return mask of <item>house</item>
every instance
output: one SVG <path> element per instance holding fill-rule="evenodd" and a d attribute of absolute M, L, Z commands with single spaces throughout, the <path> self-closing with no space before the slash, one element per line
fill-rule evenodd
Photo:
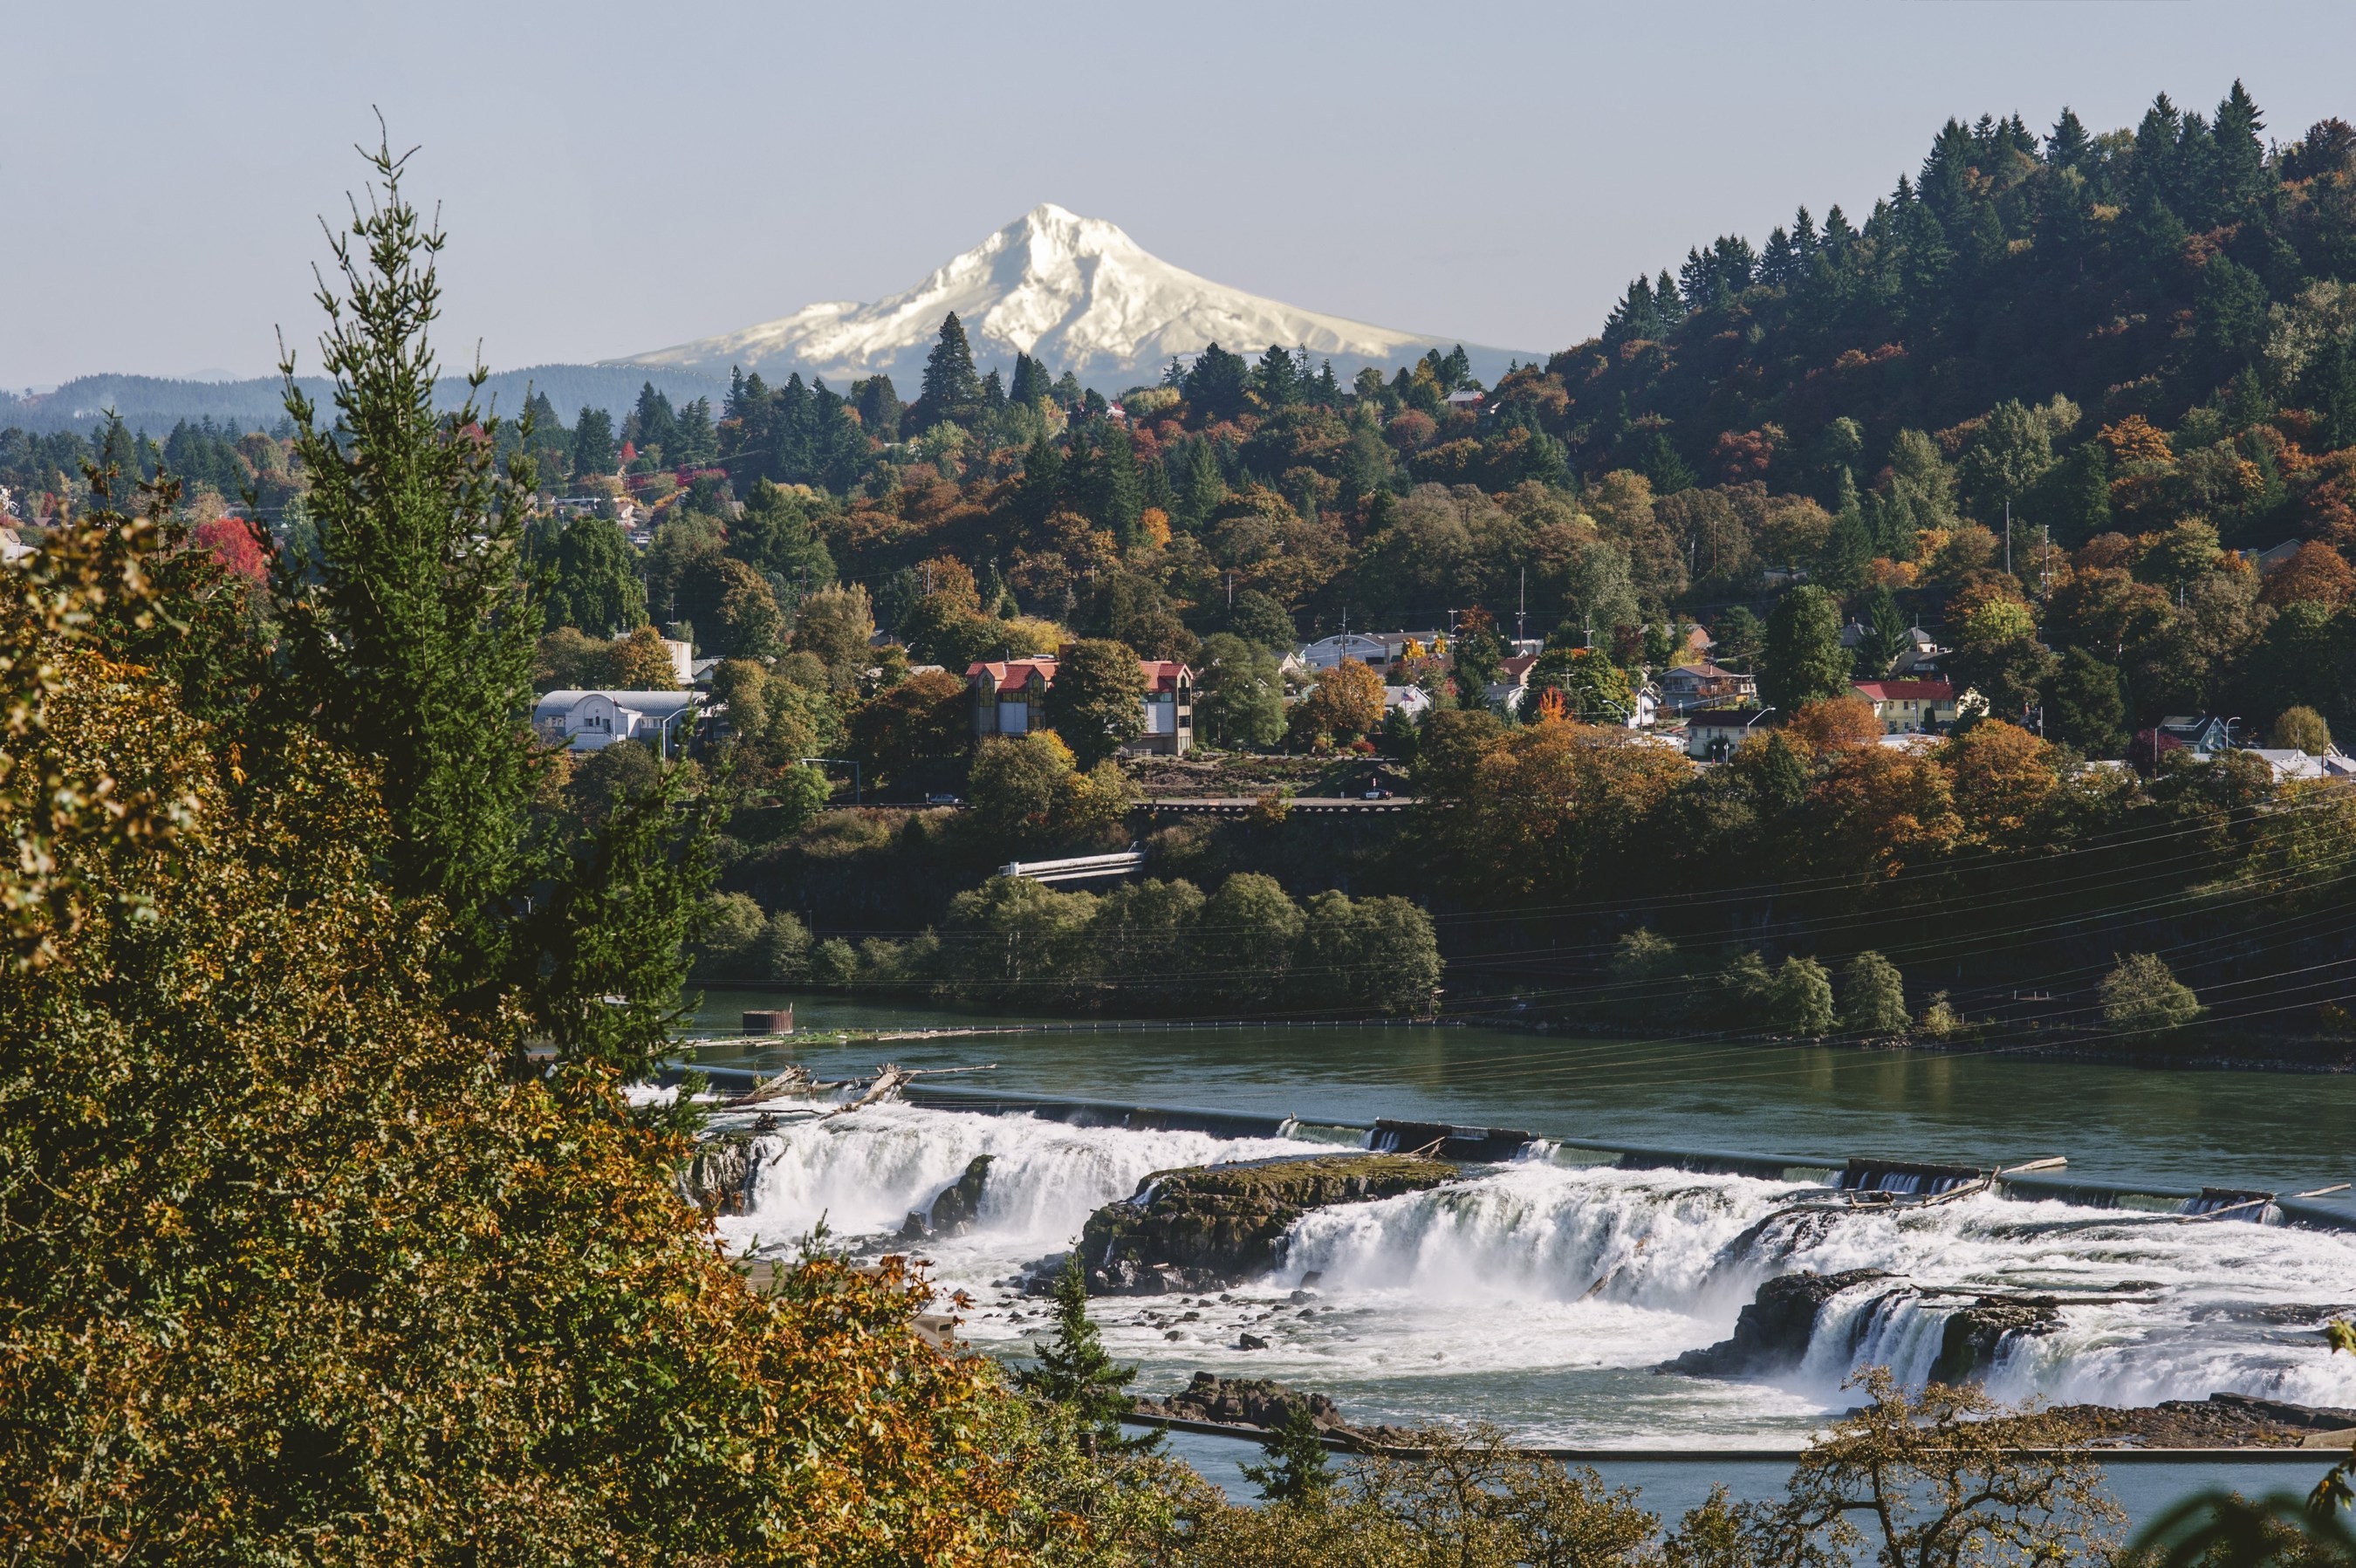
<path fill-rule="evenodd" d="M 2345 765 L 2346 759 L 2339 757 L 2336 751 L 2325 757 L 2313 757 L 2300 749 L 2252 747 L 2247 751 L 2267 762 L 2276 782 L 2293 779 L 2318 779 L 2346 775 L 2328 769 L 2327 764 L 2336 760 Z"/>
<path fill-rule="evenodd" d="M 12 565 L 17 562 L 30 557 L 37 553 L 34 547 L 24 542 L 14 527 L 0 526 L 0 564 Z"/>
<path fill-rule="evenodd" d="M 1699 761 L 1724 762 L 1766 715 L 1764 709 L 1719 709 L 1692 712 L 1686 716 L 1687 755 Z"/>
<path fill-rule="evenodd" d="M 1869 703 L 1887 734 L 1931 733 L 1949 727 L 1977 694 L 1972 692 L 1957 694 L 1952 682 L 1943 680 L 1886 680 L 1853 683 L 1852 693 Z"/>
<path fill-rule="evenodd" d="M 1044 700 L 1055 678 L 1058 660 L 1051 655 L 1025 659 L 974 662 L 968 671 L 973 732 L 977 741 L 991 736 L 1017 736 L 1047 726 Z M 1140 660 L 1145 684 L 1142 733 L 1124 749 L 1144 754 L 1183 755 L 1192 747 L 1192 701 L 1194 681 L 1191 668 L 1177 660 Z"/>
<path fill-rule="evenodd" d="M 1387 718 L 1392 713 L 1403 714 L 1411 720 L 1419 720 L 1430 711 L 1433 703 L 1430 693 L 1421 687 L 1411 685 L 1387 685 L 1385 689 L 1384 704 Z"/>
<path fill-rule="evenodd" d="M 2165 715 L 2157 726 L 2158 742 L 2155 751 L 2184 746 L 2202 760 L 2220 752 L 2236 747 L 2240 742 L 2238 720 L 2202 715 Z"/>
<path fill-rule="evenodd" d="M 1447 394 L 1445 401 L 1449 408 L 1478 411 L 1485 402 L 1485 393 L 1476 389 L 1461 389 Z"/>
<path fill-rule="evenodd" d="M 690 729 L 704 697 L 692 691 L 616 691 L 559 690 L 541 696 L 535 704 L 531 727 L 543 741 L 576 751 L 594 751 L 621 740 L 636 740 L 654 746 L 660 755 L 671 756 Z"/>
<path fill-rule="evenodd" d="M 1530 674 L 1539 656 L 1538 650 L 1516 653 L 1500 661 L 1499 679 L 1489 684 L 1486 694 L 1488 702 L 1494 705 L 1503 704 L 1508 711 L 1518 713 L 1527 696 Z"/>
<path fill-rule="evenodd" d="M 2289 564 L 2302 547 L 2303 541 L 2292 538 L 2265 551 L 2243 550 L 2237 553 L 2256 568 L 2262 577 L 2269 576 Z"/>
<path fill-rule="evenodd" d="M 1698 662 L 1681 665 L 1665 671 L 1656 682 L 1661 704 L 1674 714 L 1683 714 L 1696 707 L 1753 702 L 1758 692 L 1755 676 L 1734 671 L 1706 660 Z"/>
<path fill-rule="evenodd" d="M 1177 660 L 1141 660 L 1141 668 L 1146 679 L 1145 727 L 1137 740 L 1127 749 L 1146 754 L 1181 756 L 1192 746 L 1192 698 L 1194 681 L 1190 668 Z"/>
<path fill-rule="evenodd" d="M 991 735 L 1019 736 L 1046 726 L 1044 702 L 1057 662 L 1052 656 L 1028 659 L 975 662 L 969 668 L 968 682 L 973 703 L 973 732 L 978 739 Z"/>

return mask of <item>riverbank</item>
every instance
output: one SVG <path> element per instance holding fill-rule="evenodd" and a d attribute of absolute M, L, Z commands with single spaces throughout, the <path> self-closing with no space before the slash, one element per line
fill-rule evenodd
<path fill-rule="evenodd" d="M 2356 1447 L 2356 1410 L 2311 1406 L 2232 1394 L 2213 1394 L 2204 1401 L 2170 1401 L 2149 1406 L 2063 1405 L 2049 1412 L 2075 1424 L 2085 1434 L 2084 1446 L 2111 1462 L 2131 1462 L 2146 1457 L 2170 1462 L 2196 1459 L 2276 1461 L 2295 1453 L 2333 1456 Z M 1227 1378 L 1199 1369 L 1189 1383 L 1167 1396 L 1139 1396 L 1124 1421 L 1134 1425 L 1260 1442 L 1269 1438 L 1294 1407 L 1307 1411 L 1322 1443 L 1332 1452 L 1419 1456 L 1414 1430 L 1389 1423 L 1354 1424 L 1329 1396 L 1263 1379 Z M 1585 1446 L 1519 1446 L 1515 1452 L 1572 1463 L 1694 1457 L 1697 1450 Z M 1699 1450 L 1731 1461 L 1791 1458 L 1797 1448 L 1745 1448 Z"/>
<path fill-rule="evenodd" d="M 2038 1030 L 2025 1036 L 1992 1036 L 1975 1029 L 1946 1036 L 1912 1036 L 1868 1039 L 1796 1036 L 1723 1031 L 1685 1033 L 1651 1042 L 1630 1042 L 1625 1021 L 1592 1021 L 1545 1013 L 1447 1013 L 1430 1017 L 1173 1017 L 1122 1019 L 1084 1015 L 1005 1015 L 1020 1021 L 876 1035 L 873 1038 L 948 1037 L 953 1035 L 1134 1032 L 1154 1030 L 1294 1030 L 1417 1027 L 1477 1029 L 1547 1037 L 1676 1046 L 1737 1046 L 1772 1049 L 1799 1047 L 1869 1053 L 1906 1052 L 1973 1057 L 2003 1056 L 2016 1060 L 2094 1064 L 2144 1070 L 2271 1073 L 2309 1076 L 2356 1076 L 2356 1041 L 2319 1036 L 2260 1037 L 2270 1054 L 2255 1055 L 2104 1044 L 2099 1032 Z M 700 989 L 721 995 L 783 995 L 873 1004 L 877 997 L 821 989 L 762 987 L 704 981 Z M 957 1004 L 912 992 L 890 993 L 882 1003 L 919 1008 Z"/>

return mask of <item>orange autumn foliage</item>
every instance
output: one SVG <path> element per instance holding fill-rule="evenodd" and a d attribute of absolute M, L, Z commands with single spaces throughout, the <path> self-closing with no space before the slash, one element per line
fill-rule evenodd
<path fill-rule="evenodd" d="M 1784 734 L 1815 753 L 1847 746 L 1873 745 L 1884 731 L 1869 702 L 1857 694 L 1813 702 L 1800 708 L 1785 727 Z"/>

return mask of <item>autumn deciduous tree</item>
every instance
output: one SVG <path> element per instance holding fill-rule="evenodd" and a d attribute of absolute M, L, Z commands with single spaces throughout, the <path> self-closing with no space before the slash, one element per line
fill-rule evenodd
<path fill-rule="evenodd" d="M 1988 844 L 2017 846 L 2032 818 L 2058 784 L 2050 746 L 2038 736 L 2002 720 L 1990 719 L 1941 744 L 1936 757 L 1948 772 L 1953 803 L 1968 839 Z"/>
<path fill-rule="evenodd" d="M 271 553 L 255 525 L 240 517 L 225 515 L 202 522 L 189 532 L 188 545 L 209 552 L 226 572 L 259 587 L 268 580 Z"/>
<path fill-rule="evenodd" d="M 1784 733 L 1816 753 L 1842 746 L 1874 745 L 1884 731 L 1881 722 L 1875 716 L 1872 704 L 1860 696 L 1847 695 L 1810 703 L 1798 709 L 1784 727 Z"/>
<path fill-rule="evenodd" d="M 1692 772 L 1692 764 L 1680 753 L 1641 743 L 1623 729 L 1553 722 L 1506 732 L 1485 744 L 1456 803 L 1431 829 L 1449 846 L 1450 863 L 1467 884 L 1520 896 L 1540 891 L 1567 894 L 1584 886 L 1588 877 L 1636 848 L 1644 815 Z"/>
<path fill-rule="evenodd" d="M 849 724 L 851 745 L 881 789 L 903 785 L 909 789 L 948 787 L 972 744 L 971 699 L 965 681 L 943 670 L 916 674 L 880 693 L 858 708 Z"/>
<path fill-rule="evenodd" d="M 1385 690 L 1380 676 L 1362 661 L 1345 659 L 1333 668 L 1319 671 L 1309 693 L 1287 715 L 1287 734 L 1294 744 L 1306 745 L 1322 736 L 1343 741 L 1372 733 L 1382 722 Z"/>
<path fill-rule="evenodd" d="M 642 625 L 612 644 L 612 685 L 616 689 L 629 691 L 667 691 L 679 689 L 678 671 L 669 648 L 653 627 Z"/>
<path fill-rule="evenodd" d="M 2318 602 L 2335 611 L 2356 596 L 2356 573 L 2338 550 L 2327 543 L 2308 542 L 2301 545 L 2289 560 L 2265 578 L 2259 592 L 2262 601 L 2277 606 L 2299 602 Z"/>

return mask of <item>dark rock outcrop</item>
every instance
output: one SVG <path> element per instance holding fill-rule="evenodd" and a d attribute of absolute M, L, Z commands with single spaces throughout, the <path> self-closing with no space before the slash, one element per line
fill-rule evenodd
<path fill-rule="evenodd" d="M 2050 1412 L 2083 1427 L 2094 1446 L 2153 1448 L 2311 1448 L 2345 1450 L 2356 1437 L 2356 1409 L 2308 1406 L 2221 1391 L 2203 1401 L 2169 1401 L 2147 1407 L 2061 1406 Z"/>
<path fill-rule="evenodd" d="M 1338 1406 L 1326 1395 L 1295 1390 L 1270 1380 L 1220 1377 L 1209 1371 L 1196 1371 L 1190 1385 L 1165 1399 L 1138 1397 L 1134 1407 L 1139 1414 L 1232 1426 L 1269 1429 L 1281 1425 L 1294 1408 L 1304 1409 L 1318 1431 L 1352 1447 L 1376 1448 L 1402 1445 L 1413 1436 L 1408 1430 L 1388 1425 L 1355 1426 L 1346 1421 Z"/>
<path fill-rule="evenodd" d="M 1884 1271 L 1863 1269 L 1826 1275 L 1804 1271 L 1772 1278 L 1761 1285 L 1752 1301 L 1741 1309 L 1730 1337 L 1708 1348 L 1688 1351 L 1660 1366 L 1657 1370 L 1690 1376 L 1722 1378 L 1768 1375 L 1794 1368 L 1805 1358 L 1819 1311 L 1827 1300 L 1858 1284 L 1892 1277 Z"/>
<path fill-rule="evenodd" d="M 751 1133 L 723 1134 L 700 1144 L 691 1157 L 680 1169 L 677 1179 L 679 1190 L 689 1203 L 726 1216 L 743 1213 L 747 1203 L 754 1167 Z"/>
<path fill-rule="evenodd" d="M 1917 1289 L 1879 1270 L 1856 1270 L 1826 1276 L 1803 1271 L 1768 1280 L 1741 1311 L 1731 1337 L 1716 1345 L 1687 1352 L 1656 1368 L 1658 1371 L 1716 1378 L 1772 1376 L 1796 1367 L 1806 1357 L 1823 1304 L 1843 1292 L 1875 1280 L 1891 1280 L 1890 1295 L 1916 1295 Z M 2015 1336 L 2049 1334 L 2062 1325 L 2059 1297 L 1981 1294 L 1950 1312 L 1944 1326 L 1941 1351 L 1930 1374 L 1934 1380 L 1955 1385 L 1978 1381 L 1991 1369 L 2006 1341 Z"/>
<path fill-rule="evenodd" d="M 2005 1340 L 2015 1335 L 2044 1335 L 2060 1326 L 2062 1316 L 2052 1300 L 2029 1297 L 1979 1297 L 1971 1305 L 1952 1313 L 1944 1323 L 1941 1351 L 1930 1375 L 1933 1380 L 1953 1385 L 1978 1381 L 1992 1367 Z"/>
<path fill-rule="evenodd" d="M 994 1156 L 983 1155 L 973 1157 L 957 1182 L 939 1194 L 927 1210 L 911 1210 L 900 1232 L 902 1239 L 912 1240 L 965 1235 L 979 1220 L 983 1187 Z"/>
<path fill-rule="evenodd" d="M 1279 1262 L 1279 1243 L 1293 1223 L 1312 1208 L 1376 1200 L 1439 1186 L 1457 1176 L 1456 1167 L 1443 1161 L 1392 1154 L 1348 1153 L 1179 1169 L 1149 1176 L 1132 1197 L 1098 1209 L 1084 1230 L 1079 1250 L 1093 1294 L 1144 1294 L 1227 1287 L 1264 1273 Z"/>

